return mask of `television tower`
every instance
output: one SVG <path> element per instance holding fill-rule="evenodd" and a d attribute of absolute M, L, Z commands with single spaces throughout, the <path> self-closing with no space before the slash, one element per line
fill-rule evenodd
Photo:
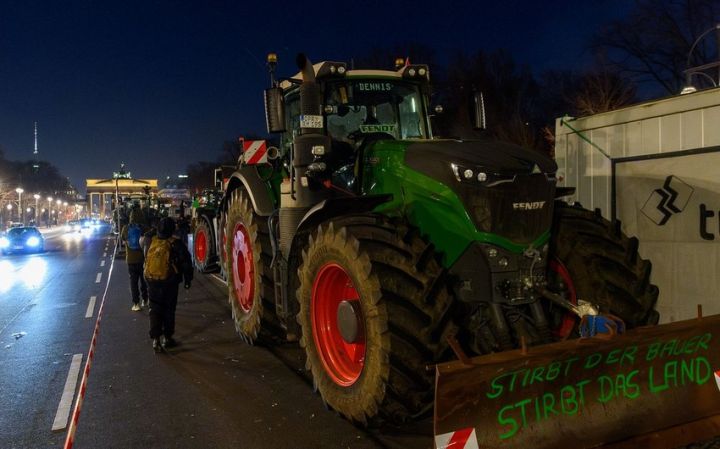
<path fill-rule="evenodd" d="M 34 173 L 38 173 L 39 169 L 38 149 L 37 130 L 37 122 L 34 122 L 34 150 L 33 154 L 34 158 L 33 169 Z"/>

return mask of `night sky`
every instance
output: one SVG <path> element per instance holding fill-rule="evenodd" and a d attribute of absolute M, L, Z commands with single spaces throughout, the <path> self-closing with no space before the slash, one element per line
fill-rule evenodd
<path fill-rule="evenodd" d="M 604 23 L 625 16 L 631 3 L 627 0 L 567 1 L 416 1 L 412 2 L 346 1 L 325 2 L 157 1 L 54 1 L 0 0 L 0 146 L 9 160 L 32 159 L 34 120 L 39 124 L 39 156 L 57 166 L 82 192 L 86 178 L 108 178 L 123 160 L 135 177 L 163 178 L 181 173 L 190 162 L 217 159 L 223 141 L 245 134 L 265 132 L 261 91 L 269 84 L 264 62 L 266 52 L 275 51 L 280 56 L 279 76 L 295 74 L 294 57 L 304 51 L 314 63 L 323 59 L 346 61 L 366 54 L 371 47 L 394 47 L 399 43 L 418 42 L 434 48 L 438 61 L 456 51 L 508 49 L 518 61 L 539 68 L 582 68 L 591 58 L 583 50 L 589 36 Z"/>

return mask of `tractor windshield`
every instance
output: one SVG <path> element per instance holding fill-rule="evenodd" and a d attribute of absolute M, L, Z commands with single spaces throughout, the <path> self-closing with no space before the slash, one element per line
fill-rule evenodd
<path fill-rule="evenodd" d="M 328 82 L 325 91 L 325 107 L 327 132 L 335 140 L 354 143 L 370 133 L 382 138 L 384 134 L 393 139 L 429 138 L 425 116 L 425 108 L 419 86 L 411 83 L 385 79 L 364 79 L 348 79 L 338 82 Z"/>

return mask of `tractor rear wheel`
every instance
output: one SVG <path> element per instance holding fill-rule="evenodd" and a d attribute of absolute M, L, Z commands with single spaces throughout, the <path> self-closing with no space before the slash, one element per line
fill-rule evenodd
<path fill-rule="evenodd" d="M 257 338 L 264 323 L 271 320 L 274 315 L 272 274 L 269 268 L 271 260 L 271 247 L 266 218 L 255 213 L 246 192 L 239 189 L 232 192 L 226 216 L 225 239 L 226 269 L 229 293 L 229 301 L 232 307 L 236 330 L 247 342 L 252 342 Z"/>
<path fill-rule="evenodd" d="M 202 216 L 198 218 L 195 228 L 193 239 L 193 253 L 195 266 L 198 271 L 202 273 L 208 272 L 212 267 L 211 261 L 215 258 L 215 247 L 210 226 L 205 217 Z"/>
<path fill-rule="evenodd" d="M 550 287 L 560 284 L 571 299 L 585 299 L 599 306 L 602 313 L 610 313 L 623 319 L 629 327 L 633 327 L 657 323 L 659 316 L 654 308 L 659 292 L 657 287 L 650 283 L 651 263 L 638 255 L 638 239 L 622 234 L 619 221 L 611 222 L 603 218 L 599 212 L 593 212 L 561 202 L 555 202 L 555 232 L 551 240 Z M 565 319 L 563 326 L 565 334 L 571 328 Z"/>
<path fill-rule="evenodd" d="M 443 270 L 436 260 L 434 248 L 401 223 L 392 223 L 379 216 L 354 216 L 335 220 L 321 225 L 310 239 L 298 271 L 300 284 L 297 293 L 300 308 L 298 321 L 302 329 L 301 345 L 306 351 L 306 367 L 311 371 L 316 387 L 327 404 L 350 420 L 365 424 L 373 418 L 400 421 L 423 415 L 430 410 L 433 399 L 433 374 L 426 371 L 426 365 L 439 361 L 447 348 L 446 338 L 455 328 L 450 316 L 451 300 L 442 280 Z"/>

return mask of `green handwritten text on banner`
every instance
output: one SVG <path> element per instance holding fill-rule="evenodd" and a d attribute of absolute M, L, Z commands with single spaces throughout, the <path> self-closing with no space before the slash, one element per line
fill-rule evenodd
<path fill-rule="evenodd" d="M 576 415 L 592 402 L 604 404 L 617 400 L 634 400 L 649 394 L 660 394 L 671 389 L 692 384 L 703 385 L 713 377 L 713 370 L 706 356 L 712 336 L 709 332 L 684 339 L 674 339 L 656 342 L 646 346 L 633 345 L 604 352 L 596 352 L 584 357 L 570 357 L 541 366 L 503 373 L 490 381 L 486 397 L 497 403 L 498 437 L 502 440 L 512 438 L 521 430 L 534 422 Z M 528 396 L 519 400 L 515 399 L 531 386 L 544 387 L 541 394 L 527 392 Z M 607 374 L 611 369 L 613 374 Z M 507 399 L 512 395 L 514 399 Z"/>

